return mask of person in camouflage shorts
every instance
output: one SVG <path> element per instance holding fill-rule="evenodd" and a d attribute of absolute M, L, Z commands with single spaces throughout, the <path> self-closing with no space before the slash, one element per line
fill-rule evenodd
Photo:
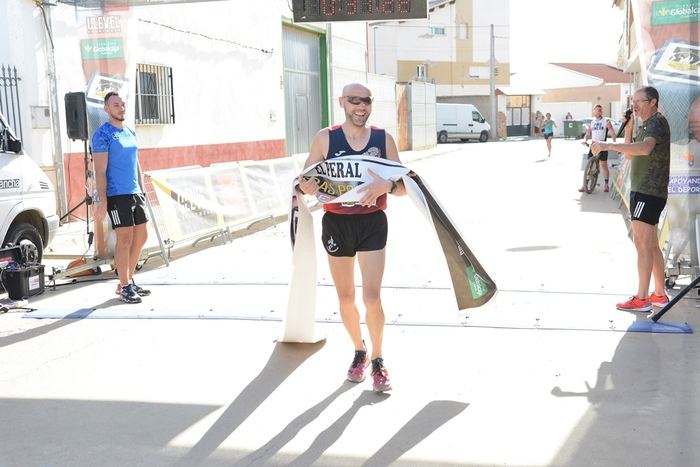
<path fill-rule="evenodd" d="M 631 297 L 628 301 L 617 304 L 617 309 L 631 311 L 650 311 L 653 306 L 665 306 L 669 301 L 664 288 L 664 262 L 658 239 L 658 221 L 667 201 L 670 166 L 670 129 L 666 118 L 658 112 L 659 94 L 655 88 L 648 86 L 635 91 L 632 99 L 634 115 L 625 127 L 625 143 L 594 142 L 591 149 L 595 155 L 602 151 L 613 150 L 623 153 L 626 159 L 630 160 L 630 178 L 631 182 L 630 209 L 633 237 L 638 259 L 637 263 L 639 282 L 637 295 Z M 652 275 L 654 279 L 655 292 L 649 295 L 649 286 Z M 633 139 L 633 129 L 639 127 Z"/>

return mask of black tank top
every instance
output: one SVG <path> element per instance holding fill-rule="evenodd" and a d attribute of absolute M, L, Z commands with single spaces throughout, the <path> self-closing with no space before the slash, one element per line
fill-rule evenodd
<path fill-rule="evenodd" d="M 348 155 L 360 155 L 377 157 L 386 159 L 386 135 L 385 130 L 374 127 L 370 127 L 371 131 L 370 137 L 365 147 L 359 151 L 352 148 L 346 138 L 341 125 L 337 125 L 329 128 L 329 145 L 326 159 L 330 159 Z M 379 197 L 375 206 L 363 206 L 357 205 L 351 206 L 347 206 L 337 203 L 329 203 L 323 205 L 325 211 L 341 214 L 364 214 L 386 209 L 386 201 L 387 197 L 385 193 Z"/>

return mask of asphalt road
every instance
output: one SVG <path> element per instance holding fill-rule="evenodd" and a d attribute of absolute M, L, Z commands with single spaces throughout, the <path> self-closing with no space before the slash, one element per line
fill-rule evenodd
<path fill-rule="evenodd" d="M 149 262 L 137 279 L 154 292 L 139 306 L 121 304 L 114 294 L 115 280 L 65 286 L 31 299 L 34 314 L 15 311 L 0 315 L 0 466 L 124 466 L 333 465 L 687 466 L 700 465 L 700 358 L 696 334 L 626 333 L 628 326 L 647 317 L 613 309 L 636 290 L 635 253 L 616 200 L 599 190 L 590 195 L 580 194 L 582 145 L 575 141 L 555 140 L 550 160 L 543 140 L 440 145 L 438 150 L 405 155 L 405 162 L 427 181 L 498 286 L 499 294 L 483 308 L 457 312 L 435 238 L 407 199 L 389 199 L 390 232 L 383 294 L 386 313 L 385 358 L 395 389 L 384 395 L 372 393 L 370 380 L 354 385 L 343 380 L 353 349 L 337 316 L 337 303 L 324 260 L 318 265 L 317 327 L 327 338 L 318 344 L 278 344 L 291 256 L 286 224 L 198 250 L 163 267 Z M 681 301 L 663 320 L 700 326 L 694 298 Z M 38 313 L 65 316 L 59 319 L 37 319 Z M 64 317 L 82 311 L 83 320 Z"/>

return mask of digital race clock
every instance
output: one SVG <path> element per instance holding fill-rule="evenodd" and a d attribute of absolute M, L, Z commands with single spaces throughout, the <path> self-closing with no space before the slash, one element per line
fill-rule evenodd
<path fill-rule="evenodd" d="M 293 0 L 293 12 L 294 22 L 320 22 L 343 21 L 370 21 L 416 19 L 427 18 L 427 0 Z"/>

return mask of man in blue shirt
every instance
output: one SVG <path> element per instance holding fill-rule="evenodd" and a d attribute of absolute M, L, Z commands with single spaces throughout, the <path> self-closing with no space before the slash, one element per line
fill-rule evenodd
<path fill-rule="evenodd" d="M 95 131 L 92 138 L 93 158 L 98 197 L 95 202 L 95 221 L 101 223 L 107 213 L 116 234 L 116 244 L 114 254 L 114 259 L 120 282 L 116 292 L 122 301 L 129 303 L 141 303 L 141 296 L 150 295 L 150 291 L 136 285 L 133 280 L 133 275 L 147 237 L 147 226 L 148 218 L 145 208 L 145 197 L 142 176 L 138 159 L 138 148 L 134 131 L 124 125 L 126 109 L 125 103 L 116 92 L 109 92 L 104 98 L 104 109 L 109 119 Z"/>

